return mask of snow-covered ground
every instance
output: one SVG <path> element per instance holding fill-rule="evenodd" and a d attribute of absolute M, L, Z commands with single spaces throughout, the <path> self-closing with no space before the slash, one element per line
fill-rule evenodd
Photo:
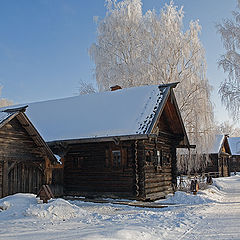
<path fill-rule="evenodd" d="M 189 194 L 179 192 L 165 200 L 158 201 L 158 203 L 171 204 L 166 208 L 142 208 L 130 206 L 107 203 L 93 203 L 78 201 L 68 201 L 61 199 L 50 200 L 48 204 L 41 204 L 34 194 L 18 194 L 0 199 L 0 240 L 17 239 L 17 240 L 36 239 L 66 239 L 70 240 L 81 239 L 94 239 L 98 240 L 105 239 L 129 239 L 133 240 L 154 239 L 190 239 L 240 239 L 240 176 L 236 175 L 228 178 L 219 178 L 214 181 L 214 185 L 203 191 L 200 191 L 196 196 Z"/>

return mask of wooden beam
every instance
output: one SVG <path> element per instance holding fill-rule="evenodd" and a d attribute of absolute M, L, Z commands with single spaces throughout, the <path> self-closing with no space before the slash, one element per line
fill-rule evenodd
<path fill-rule="evenodd" d="M 11 165 L 12 166 L 8 167 L 8 173 L 12 170 L 17 162 L 18 161 L 14 161 Z"/>
<path fill-rule="evenodd" d="M 27 105 L 24 106 L 15 108 L 12 108 L 6 109 L 2 112 L 9 112 L 7 113 L 18 112 L 25 112 L 27 107 L 29 106 Z"/>
<path fill-rule="evenodd" d="M 35 134 L 33 134 L 28 136 L 32 137 L 37 137 L 37 135 Z"/>
<path fill-rule="evenodd" d="M 178 145 L 177 148 L 188 148 L 195 149 L 196 147 L 196 145 Z"/>
<path fill-rule="evenodd" d="M 8 160 L 4 160 L 3 165 L 3 197 L 7 196 L 8 194 Z"/>

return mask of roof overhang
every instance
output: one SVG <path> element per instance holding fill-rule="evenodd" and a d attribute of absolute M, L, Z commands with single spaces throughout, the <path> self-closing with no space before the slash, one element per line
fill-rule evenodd
<path fill-rule="evenodd" d="M 120 141 L 137 140 L 146 140 L 150 138 L 154 138 L 157 137 L 156 135 L 152 134 L 141 134 L 137 135 L 128 135 L 116 136 L 100 137 L 88 138 L 76 139 L 60 140 L 50 141 L 46 143 L 50 146 L 50 147 L 59 144 L 67 145 L 72 144 L 90 143 L 105 142 L 115 142 L 117 145 Z"/>
<path fill-rule="evenodd" d="M 181 126 L 183 134 L 183 140 L 180 142 L 179 147 L 180 148 L 193 148 L 197 147 L 194 145 L 190 145 L 188 137 L 186 131 L 181 115 L 176 99 L 173 89 L 174 88 L 178 85 L 179 82 L 174 82 L 176 83 L 171 83 L 159 85 L 159 88 L 167 87 L 168 89 L 164 99 L 160 105 L 159 106 L 157 110 L 154 118 L 152 124 L 151 124 L 149 129 L 148 132 L 149 133 L 153 130 L 155 125 L 156 125 L 158 120 L 162 114 L 165 106 L 166 106 L 168 98 L 171 97 L 171 101 L 172 101 L 176 108 L 177 115 L 179 119 Z"/>

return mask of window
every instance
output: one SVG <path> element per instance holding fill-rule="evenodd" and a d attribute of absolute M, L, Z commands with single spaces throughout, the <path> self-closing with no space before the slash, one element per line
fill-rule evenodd
<path fill-rule="evenodd" d="M 83 157 L 73 157 L 72 160 L 74 169 L 75 168 L 81 168 L 82 166 L 83 161 Z"/>
<path fill-rule="evenodd" d="M 161 151 L 157 151 L 157 165 L 162 166 L 162 149 Z"/>
<path fill-rule="evenodd" d="M 115 168 L 120 167 L 121 167 L 121 151 L 119 150 L 115 150 L 117 151 L 112 151 L 113 161 L 113 167 L 117 167 Z"/>

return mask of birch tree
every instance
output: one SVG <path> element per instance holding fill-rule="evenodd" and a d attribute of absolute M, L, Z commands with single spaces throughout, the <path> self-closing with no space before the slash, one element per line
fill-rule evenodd
<path fill-rule="evenodd" d="M 126 0 L 118 3 L 114 0 L 107 0 L 106 2 L 107 12 L 105 18 L 98 22 L 97 32 L 98 36 L 97 43 L 92 45 L 89 52 L 91 57 L 95 63 L 95 75 L 99 90 L 104 91 L 109 90 L 111 86 L 119 84 L 123 87 L 132 87 L 140 84 L 142 77 L 141 75 L 143 71 L 139 67 L 141 65 L 141 52 L 143 48 L 143 40 L 139 36 L 141 29 L 142 16 L 141 1 L 139 0 Z"/>
<path fill-rule="evenodd" d="M 195 163 L 202 160 L 197 157 L 206 152 L 211 145 L 214 126 L 212 105 L 210 101 L 210 87 L 206 75 L 206 68 L 205 53 L 199 38 L 201 28 L 198 21 L 191 21 L 188 29 L 184 32 L 183 19 L 184 15 L 182 7 L 178 10 L 172 2 L 164 7 L 159 14 L 150 10 L 143 14 L 141 0 L 126 0 L 118 2 L 115 0 L 106 1 L 107 12 L 105 18 L 97 22 L 97 42 L 92 45 L 89 52 L 91 57 L 95 63 L 95 75 L 99 90 L 104 91 L 109 90 L 110 86 L 119 85 L 122 87 L 127 87 L 174 82 L 181 82 L 176 89 L 176 95 L 188 135 L 192 144 L 196 144 L 197 148 L 194 153 L 196 160 L 194 164 L 190 164 L 191 159 L 185 159 L 189 168 L 197 170 L 202 163 L 197 164 Z"/>
<path fill-rule="evenodd" d="M 217 25 L 217 30 L 221 37 L 224 47 L 226 51 L 220 58 L 218 62 L 219 66 L 228 74 L 228 78 L 224 80 L 221 84 L 219 91 L 222 101 L 226 108 L 236 121 L 240 121 L 240 10 L 240 0 L 238 0 L 238 3 L 236 11 L 233 11 L 232 16 L 233 14 L 233 19 L 224 19 L 222 23 Z"/>
<path fill-rule="evenodd" d="M 228 121 L 226 121 L 218 125 L 217 126 L 217 133 L 220 134 L 224 135 L 227 134 L 231 137 L 239 137 L 240 135 L 240 128 L 237 127 L 233 124 Z"/>
<path fill-rule="evenodd" d="M 93 85 L 92 83 L 88 83 L 81 80 L 79 83 L 79 94 L 82 95 L 94 93 L 96 92 L 96 90 Z"/>

